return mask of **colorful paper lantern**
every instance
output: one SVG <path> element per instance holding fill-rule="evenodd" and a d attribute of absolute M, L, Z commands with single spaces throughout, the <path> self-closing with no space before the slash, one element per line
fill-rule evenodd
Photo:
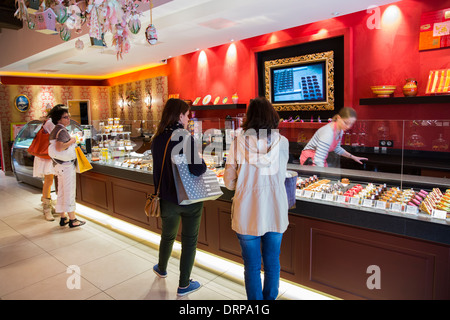
<path fill-rule="evenodd" d="M 71 33 L 69 29 L 65 26 L 63 26 L 60 30 L 60 38 L 64 41 L 68 41 L 71 37 Z"/>
<path fill-rule="evenodd" d="M 78 39 L 77 40 L 75 43 L 75 48 L 78 50 L 83 50 L 84 46 L 84 44 L 82 40 Z"/>
<path fill-rule="evenodd" d="M 141 25 L 141 23 L 138 17 L 138 15 L 134 15 L 129 21 L 128 23 L 128 27 L 131 33 L 136 34 L 140 31 Z"/>
<path fill-rule="evenodd" d="M 146 32 L 146 38 L 149 43 L 149 44 L 153 45 L 157 43 L 158 38 L 157 36 L 157 32 L 155 26 L 152 24 L 151 24 L 147 27 Z"/>
<path fill-rule="evenodd" d="M 57 4 L 53 9 L 54 12 L 56 16 L 56 21 L 59 23 L 64 24 L 67 19 L 69 15 L 68 14 L 67 9 L 64 5 L 60 4 Z"/>

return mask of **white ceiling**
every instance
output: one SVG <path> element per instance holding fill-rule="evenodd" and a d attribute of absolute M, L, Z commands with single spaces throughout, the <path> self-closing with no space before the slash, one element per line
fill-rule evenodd
<path fill-rule="evenodd" d="M 308 0 L 159 0 L 154 0 L 153 22 L 158 32 L 158 44 L 152 46 L 145 40 L 145 30 L 150 22 L 149 4 L 142 4 L 141 31 L 136 35 L 132 35 L 131 48 L 122 58 L 117 59 L 115 51 L 111 46 L 111 34 L 106 34 L 106 42 L 109 47 L 104 49 L 91 47 L 86 24 L 81 34 L 75 34 L 73 30 L 71 41 L 63 42 L 58 35 L 45 35 L 25 27 L 20 30 L 2 29 L 0 35 L 0 75 L 13 75 L 19 71 L 21 75 L 36 76 L 86 78 L 95 77 L 99 79 L 109 78 L 119 73 L 156 64 L 167 58 L 182 55 L 200 49 L 208 48 L 230 42 L 230 39 L 239 40 L 334 17 L 333 12 L 342 15 L 366 9 L 370 6 L 387 4 L 397 1 L 381 0 Z M 84 50 L 75 50 L 75 42 L 78 38 L 84 42 Z"/>

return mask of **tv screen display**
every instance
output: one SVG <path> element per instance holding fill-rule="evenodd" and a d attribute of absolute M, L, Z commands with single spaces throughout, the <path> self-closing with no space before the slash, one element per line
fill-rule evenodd
<path fill-rule="evenodd" d="M 325 61 L 324 61 L 305 64 L 300 64 L 271 68 L 271 93 L 272 103 L 291 103 L 314 102 L 322 102 L 326 101 L 326 78 Z"/>

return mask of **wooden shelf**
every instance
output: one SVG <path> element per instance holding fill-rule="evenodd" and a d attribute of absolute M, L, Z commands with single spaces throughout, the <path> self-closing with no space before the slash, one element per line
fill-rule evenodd
<path fill-rule="evenodd" d="M 372 98 L 360 99 L 360 105 L 383 105 L 406 104 L 425 104 L 446 103 L 450 103 L 450 95 L 435 95 L 431 96 L 426 96 L 404 97 L 396 97 L 376 98 Z"/>
<path fill-rule="evenodd" d="M 219 104 L 215 105 L 212 104 L 208 105 L 199 105 L 191 106 L 191 110 L 193 111 L 206 110 L 215 110 L 234 109 L 246 109 L 246 104 Z"/>

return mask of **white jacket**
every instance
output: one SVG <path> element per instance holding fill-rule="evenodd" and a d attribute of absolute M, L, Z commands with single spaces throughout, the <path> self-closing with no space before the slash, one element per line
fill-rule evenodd
<path fill-rule="evenodd" d="M 274 130 L 271 135 L 270 143 L 268 147 L 268 139 L 258 139 L 254 136 L 246 136 L 241 132 L 231 144 L 224 175 L 225 186 L 231 190 L 235 190 L 232 206 L 232 229 L 239 234 L 261 236 L 268 232 L 276 232 L 283 233 L 288 227 L 288 201 L 284 182 L 285 182 L 289 152 L 289 145 L 287 139 Z"/>

